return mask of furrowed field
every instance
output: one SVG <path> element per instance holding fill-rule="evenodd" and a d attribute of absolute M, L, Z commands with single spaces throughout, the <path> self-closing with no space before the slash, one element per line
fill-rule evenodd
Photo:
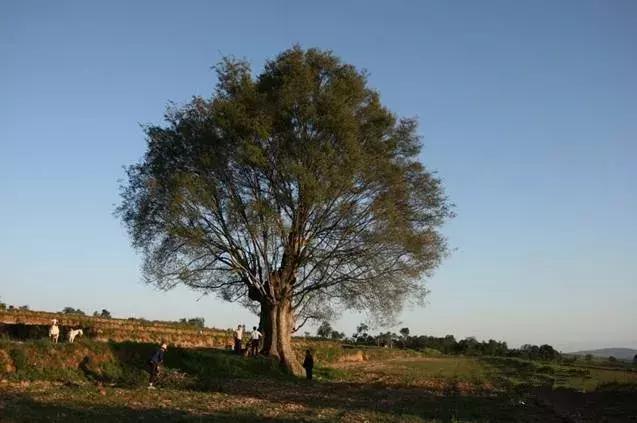
<path fill-rule="evenodd" d="M 268 359 L 238 357 L 227 351 L 209 348 L 170 348 L 158 390 L 147 391 L 144 364 L 155 345 L 129 342 L 100 342 L 82 339 L 74 344 L 51 345 L 48 341 L 0 341 L 0 420 L 4 422 L 71 421 L 111 422 L 138 421 L 318 421 L 373 422 L 378 421 L 439 422 L 628 422 L 637 420 L 637 373 L 626 368 L 606 368 L 596 363 L 562 365 L 534 362 L 510 358 L 434 356 L 414 351 L 378 348 L 343 348 L 339 343 L 295 341 L 299 355 L 308 347 L 314 349 L 317 362 L 315 382 L 299 380 L 282 373 Z"/>

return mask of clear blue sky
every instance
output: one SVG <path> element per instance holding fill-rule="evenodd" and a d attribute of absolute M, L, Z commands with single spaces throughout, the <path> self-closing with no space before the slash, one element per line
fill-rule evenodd
<path fill-rule="evenodd" d="M 0 298 L 7 303 L 54 311 L 68 305 L 89 311 L 107 307 L 114 315 L 166 319 L 200 315 L 219 328 L 257 320 L 239 307 L 180 289 L 162 294 L 141 282 L 139 263 L 119 222 L 112 216 L 123 166 L 139 159 L 146 147 L 139 123 L 160 123 L 167 101 L 185 102 L 193 95 L 210 95 L 215 81 L 211 67 L 225 54 L 247 58 L 259 71 L 264 61 L 294 44 L 331 49 L 346 61 L 371 72 L 370 83 L 381 92 L 384 103 L 402 116 L 419 116 L 424 143 L 423 162 L 440 173 L 459 216 L 444 229 L 455 252 L 427 283 L 431 291 L 426 307 L 406 310 L 402 324 L 417 333 L 503 339 L 513 345 L 548 342 L 563 350 L 610 346 L 637 347 L 637 20 L 637 2 L 633 1 L 549 1 L 367 2 L 233 2 L 95 2 L 5 1 L 0 6 Z M 347 315 L 334 325 L 350 334 L 361 317 Z"/>

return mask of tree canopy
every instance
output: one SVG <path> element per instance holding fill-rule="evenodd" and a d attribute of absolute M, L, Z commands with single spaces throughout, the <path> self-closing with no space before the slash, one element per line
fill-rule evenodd
<path fill-rule="evenodd" d="M 317 332 L 317 336 L 324 338 L 328 338 L 332 333 L 333 331 L 331 326 L 329 322 L 325 321 L 318 327 Z"/>
<path fill-rule="evenodd" d="M 296 46 L 267 62 L 263 71 L 254 77 L 247 62 L 226 57 L 216 68 L 218 81 L 211 98 L 194 97 L 189 104 L 168 109 L 164 125 L 145 126 L 148 146 L 144 159 L 128 168 L 128 181 L 122 188 L 122 202 L 118 211 L 131 236 L 133 245 L 143 253 L 145 278 L 163 289 L 181 284 L 259 309 L 265 336 L 264 352 L 280 357 L 289 364 L 289 334 L 309 319 L 326 319 L 342 308 L 366 310 L 379 317 L 392 317 L 408 299 L 420 299 L 425 292 L 421 277 L 430 274 L 446 253 L 446 242 L 438 229 L 452 213 L 439 179 L 420 162 L 421 143 L 415 119 L 399 119 L 381 103 L 379 93 L 368 87 L 366 75 L 329 52 L 314 49 L 304 50 Z"/>

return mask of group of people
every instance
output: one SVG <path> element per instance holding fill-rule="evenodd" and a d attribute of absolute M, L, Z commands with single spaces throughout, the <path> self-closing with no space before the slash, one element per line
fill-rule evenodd
<path fill-rule="evenodd" d="M 258 330 L 256 326 L 253 329 L 248 335 L 246 332 L 245 325 L 238 325 L 236 330 L 234 332 L 234 350 L 237 354 L 251 356 L 257 356 L 259 351 L 260 341 L 262 337 L 262 333 Z M 314 359 L 310 350 L 306 350 L 306 354 L 302 365 L 306 372 L 306 377 L 308 380 L 312 380 L 312 375 L 314 363 Z M 243 347 L 243 341 L 244 337 L 248 338 L 248 342 L 245 349 Z"/>
<path fill-rule="evenodd" d="M 260 342 L 263 335 L 255 326 L 251 332 L 247 333 L 244 325 L 239 325 L 234 332 L 234 351 L 239 354 L 251 356 L 257 356 L 259 352 Z M 148 362 L 148 369 L 150 376 L 148 389 L 155 389 L 155 385 L 159 374 L 159 369 L 164 360 L 164 356 L 168 346 L 165 342 L 160 345 L 160 348 L 154 351 Z M 305 358 L 302 365 L 306 372 L 306 378 L 312 381 L 312 376 L 314 364 L 314 359 L 310 350 L 306 350 Z M 248 341 L 245 349 L 243 345 L 244 338 Z"/>
<path fill-rule="evenodd" d="M 238 325 L 237 329 L 234 332 L 234 344 L 233 349 L 238 354 L 252 356 L 258 355 L 261 337 L 263 336 L 262 334 L 255 325 L 250 333 L 246 333 L 246 329 L 245 325 Z M 244 349 L 243 342 L 245 338 L 247 341 Z"/>

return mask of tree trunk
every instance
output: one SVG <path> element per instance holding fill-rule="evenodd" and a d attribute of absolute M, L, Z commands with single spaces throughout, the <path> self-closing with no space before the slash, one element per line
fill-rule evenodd
<path fill-rule="evenodd" d="M 261 353 L 268 356 L 276 357 L 284 368 L 291 373 L 297 375 L 303 375 L 303 370 L 291 345 L 291 334 L 294 322 L 294 317 L 289 299 L 274 305 L 265 301 L 261 303 L 261 314 L 260 319 L 263 324 L 264 342 Z"/>

